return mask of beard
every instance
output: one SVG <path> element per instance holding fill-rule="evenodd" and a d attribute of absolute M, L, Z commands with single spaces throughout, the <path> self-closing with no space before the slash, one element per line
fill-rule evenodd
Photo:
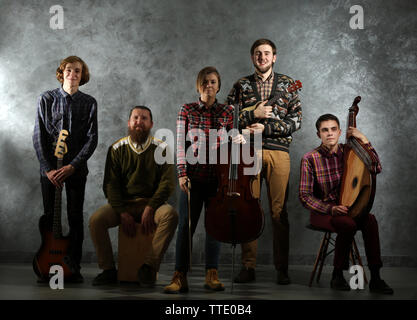
<path fill-rule="evenodd" d="M 270 65 L 262 67 L 262 68 L 258 66 L 254 63 L 254 66 L 257 71 L 262 74 L 264 74 L 268 72 L 269 70 L 273 68 L 274 63 L 271 63 Z"/>
<path fill-rule="evenodd" d="M 140 130 L 138 130 L 135 128 L 128 127 L 128 133 L 132 141 L 136 143 L 141 144 L 145 143 L 149 136 L 151 129 L 145 129 L 144 127 L 140 126 Z"/>

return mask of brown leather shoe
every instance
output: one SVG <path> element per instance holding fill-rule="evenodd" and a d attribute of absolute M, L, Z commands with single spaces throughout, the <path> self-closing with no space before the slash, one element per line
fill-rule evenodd
<path fill-rule="evenodd" d="M 93 280 L 92 285 L 94 286 L 109 285 L 113 284 L 117 284 L 118 281 L 117 276 L 117 270 L 113 268 L 113 269 L 104 270 L 104 271 L 96 276 Z"/>
<path fill-rule="evenodd" d="M 349 291 L 350 289 L 350 287 L 347 282 L 343 276 L 344 275 L 336 275 L 331 279 L 331 283 L 330 285 L 332 289 L 340 291 Z"/>
<path fill-rule="evenodd" d="M 237 283 L 248 283 L 254 281 L 255 281 L 255 269 L 251 268 L 242 267 L 242 268 L 239 274 L 234 278 L 234 282 Z"/>
<path fill-rule="evenodd" d="M 207 289 L 215 291 L 223 291 L 224 289 L 224 285 L 220 282 L 218 278 L 218 274 L 217 269 L 213 268 L 212 269 L 208 269 L 206 272 L 205 285 L 203 286 Z"/>
<path fill-rule="evenodd" d="M 149 265 L 144 263 L 138 271 L 138 278 L 140 283 L 143 284 L 147 285 L 152 286 L 154 285 L 157 279 L 157 274 L 156 270 Z"/>
<path fill-rule="evenodd" d="M 370 292 L 374 293 L 389 294 L 391 294 L 390 295 L 394 293 L 394 291 L 384 280 L 380 279 L 376 280 L 372 279 L 371 280 L 369 284 L 369 288 Z"/>
<path fill-rule="evenodd" d="M 171 281 L 170 285 L 166 286 L 164 289 L 164 293 L 172 294 L 189 292 L 188 291 L 188 282 L 186 276 L 184 272 L 176 271 L 175 272 Z"/>

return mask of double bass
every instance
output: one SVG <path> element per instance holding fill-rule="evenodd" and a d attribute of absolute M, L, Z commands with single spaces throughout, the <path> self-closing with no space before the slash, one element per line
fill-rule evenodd
<path fill-rule="evenodd" d="M 233 245 L 249 242 L 258 238 L 262 232 L 264 227 L 264 214 L 259 200 L 253 192 L 252 187 L 257 175 L 245 175 L 244 168 L 253 165 L 257 165 L 257 160 L 252 164 L 247 165 L 241 162 L 242 156 L 242 149 L 240 144 L 229 142 L 228 164 L 216 164 L 216 170 L 218 181 L 217 195 L 209 200 L 209 204 L 206 209 L 205 220 L 205 226 L 207 233 L 220 242 L 230 243 Z M 239 127 L 239 106 L 234 106 L 234 113 L 233 126 L 236 134 Z M 256 160 L 256 151 L 254 154 Z"/>
<path fill-rule="evenodd" d="M 375 160 L 373 154 L 367 151 L 361 141 L 352 136 L 346 139 L 346 143 L 344 149 L 344 170 L 341 185 L 339 199 L 339 204 L 347 207 L 349 216 L 355 218 L 369 213 L 372 207 L 376 190 L 376 173 L 372 172 L 371 165 Z M 347 130 L 350 127 L 356 127 L 356 117 L 359 111 L 358 103 L 362 100 L 358 95 L 349 109 Z"/>

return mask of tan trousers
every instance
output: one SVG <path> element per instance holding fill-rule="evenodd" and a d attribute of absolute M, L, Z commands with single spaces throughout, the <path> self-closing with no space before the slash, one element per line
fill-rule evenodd
<path fill-rule="evenodd" d="M 262 182 L 264 178 L 266 182 L 270 210 L 272 219 L 273 239 L 273 247 L 274 265 L 277 270 L 288 270 L 289 240 L 289 231 L 288 214 L 286 208 L 286 204 L 288 196 L 288 186 L 290 170 L 290 158 L 289 153 L 283 151 L 262 149 L 262 170 L 258 179 L 253 185 L 254 195 L 259 194 L 260 196 Z M 257 240 L 253 241 L 248 243 L 241 244 L 242 252 L 242 264 L 248 268 L 256 268 Z"/>
<path fill-rule="evenodd" d="M 99 268 L 103 270 L 107 270 L 115 267 L 111 242 L 109 236 L 108 229 L 117 226 L 121 223 L 120 217 L 111 206 L 110 204 L 106 204 L 98 209 L 90 218 L 89 223 L 90 234 L 96 250 Z M 154 220 L 157 226 L 152 243 L 152 249 L 144 261 L 151 266 L 157 271 L 159 271 L 159 267 L 164 254 L 165 253 L 176 230 L 178 222 L 178 214 L 173 207 L 168 204 L 164 204 L 155 211 Z M 136 222 L 140 222 L 143 211 L 149 199 L 137 199 L 129 206 L 127 212 L 133 216 Z"/>

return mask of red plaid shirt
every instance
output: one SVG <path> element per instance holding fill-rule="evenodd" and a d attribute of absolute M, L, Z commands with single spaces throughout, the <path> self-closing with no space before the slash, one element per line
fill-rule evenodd
<path fill-rule="evenodd" d="M 299 198 L 304 207 L 314 212 L 325 214 L 331 214 L 332 207 L 338 204 L 338 198 L 340 191 L 340 185 L 343 174 L 343 153 L 344 145 L 339 143 L 337 152 L 331 154 L 327 148 L 322 145 L 304 155 L 301 161 L 300 177 L 299 194 Z M 378 155 L 370 143 L 364 145 L 373 155 L 372 171 L 379 174 L 382 170 Z"/>
<path fill-rule="evenodd" d="M 219 135 L 214 146 L 210 146 L 209 135 L 210 129 L 223 130 L 227 131 L 233 128 L 233 114 L 234 108 L 230 105 L 220 104 L 216 101 L 209 109 L 200 101 L 183 105 L 179 111 L 177 118 L 177 169 L 178 177 L 188 176 L 190 179 L 207 182 L 216 180 L 216 174 L 213 165 L 209 165 L 209 155 L 210 149 L 216 149 L 219 144 L 227 141 L 226 135 Z M 186 158 L 191 152 L 195 158 L 199 158 L 197 163 L 188 163 Z M 197 153 L 203 149 L 206 151 L 205 157 Z"/>

